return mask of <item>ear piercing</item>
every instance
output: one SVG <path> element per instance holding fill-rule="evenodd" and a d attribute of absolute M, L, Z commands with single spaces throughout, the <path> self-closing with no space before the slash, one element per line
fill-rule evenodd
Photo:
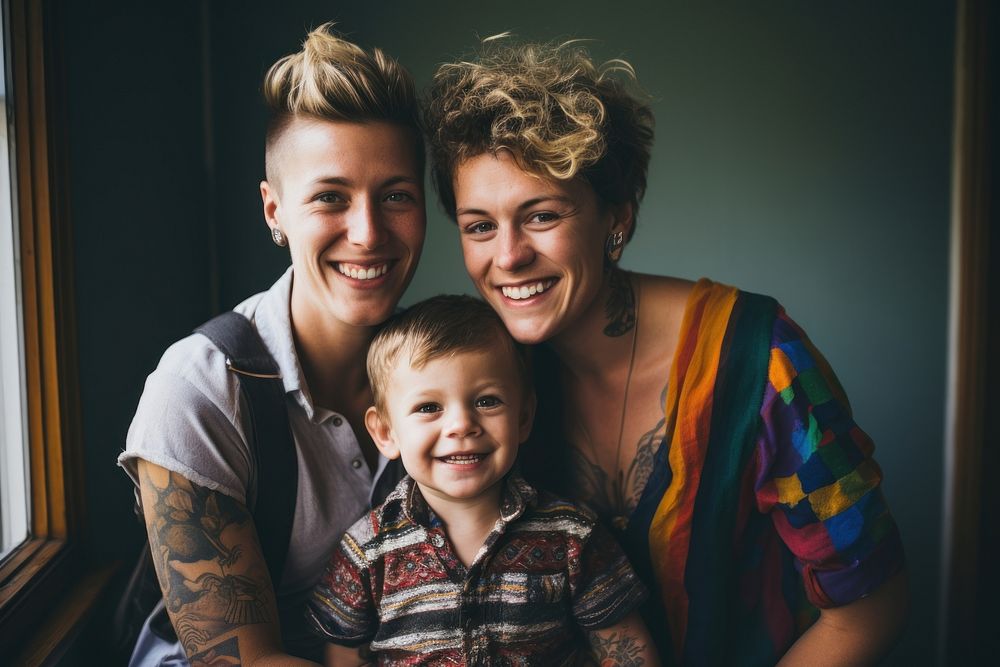
<path fill-rule="evenodd" d="M 619 261 L 623 251 L 624 243 L 624 235 L 623 231 L 619 230 L 608 235 L 605 246 L 605 253 L 609 262 L 614 263 Z"/>
<path fill-rule="evenodd" d="M 284 235 L 278 227 L 274 227 L 271 231 L 272 240 L 276 246 L 283 247 L 287 245 L 287 240 Z"/>

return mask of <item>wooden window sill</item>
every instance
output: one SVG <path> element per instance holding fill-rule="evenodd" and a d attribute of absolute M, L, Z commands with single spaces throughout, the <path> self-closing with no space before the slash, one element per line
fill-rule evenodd
<path fill-rule="evenodd" d="M 52 600 L 50 606 L 51 612 L 42 618 L 39 627 L 26 638 L 18 651 L 16 647 L 13 653 L 17 657 L 12 664 L 27 667 L 55 664 L 71 645 L 106 588 L 116 569 L 115 565 L 107 565 L 85 573 L 75 585 L 66 590 L 64 594 Z"/>

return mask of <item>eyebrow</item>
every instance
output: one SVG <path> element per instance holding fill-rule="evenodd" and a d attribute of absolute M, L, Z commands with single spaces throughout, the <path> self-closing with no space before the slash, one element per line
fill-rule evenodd
<path fill-rule="evenodd" d="M 559 202 L 571 205 L 575 205 L 575 201 L 569 197 L 560 195 L 547 195 L 534 198 L 521 203 L 517 208 L 518 211 L 530 208 L 545 202 Z M 456 216 L 466 214 L 489 215 L 489 212 L 483 209 L 471 208 L 460 208 L 456 210 Z"/>
<path fill-rule="evenodd" d="M 312 181 L 313 185 L 325 184 L 346 187 L 351 187 L 354 185 L 351 179 L 345 177 L 332 176 L 319 178 Z M 403 183 L 415 185 L 419 185 L 418 180 L 407 176 L 399 175 L 388 178 L 378 185 L 380 189 Z"/>

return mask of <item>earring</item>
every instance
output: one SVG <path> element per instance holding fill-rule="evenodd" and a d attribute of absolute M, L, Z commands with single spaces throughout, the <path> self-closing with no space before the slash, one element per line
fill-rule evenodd
<path fill-rule="evenodd" d="M 274 227 L 271 231 L 272 241 L 273 239 L 274 244 L 280 247 L 283 247 L 287 245 L 287 241 L 280 229 L 278 227 Z"/>
<path fill-rule="evenodd" d="M 608 262 L 615 263 L 619 261 L 623 251 L 624 243 L 624 236 L 623 231 L 619 230 L 608 235 L 605 246 L 605 252 Z"/>

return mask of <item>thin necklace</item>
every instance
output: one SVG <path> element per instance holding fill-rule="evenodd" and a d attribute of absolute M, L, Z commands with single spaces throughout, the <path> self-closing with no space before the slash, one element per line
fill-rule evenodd
<path fill-rule="evenodd" d="M 625 383 L 618 437 L 616 446 L 615 469 L 615 474 L 617 478 L 618 506 L 623 514 L 612 517 L 612 523 L 616 529 L 623 531 L 627 527 L 628 519 L 624 514 L 626 508 L 624 482 L 624 476 L 620 468 L 620 458 L 624 428 L 626 420 L 629 391 L 636 353 L 640 311 L 641 289 L 641 281 L 637 280 L 635 294 L 635 319 L 629 361 Z M 629 283 L 631 288 L 631 279 Z"/>

